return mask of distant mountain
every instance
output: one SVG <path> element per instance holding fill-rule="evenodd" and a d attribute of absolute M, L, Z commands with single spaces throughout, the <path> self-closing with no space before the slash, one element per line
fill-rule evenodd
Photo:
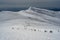
<path fill-rule="evenodd" d="M 27 7 L 23 8 L 24 7 L 19 8 L 15 7 L 17 8 L 0 8 L 0 11 L 12 11 L 16 12 L 17 11 L 29 9 Z M 60 8 L 43 8 L 45 9 L 55 11 L 60 11 Z"/>

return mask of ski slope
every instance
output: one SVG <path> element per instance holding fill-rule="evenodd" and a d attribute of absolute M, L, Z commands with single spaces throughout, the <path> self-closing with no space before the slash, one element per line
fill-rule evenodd
<path fill-rule="evenodd" d="M 59 10 L 58 12 L 44 9 L 32 7 L 31 7 L 26 10 L 22 10 L 18 12 L 4 11 L 0 12 L 0 40 L 60 40 L 60 14 Z"/>

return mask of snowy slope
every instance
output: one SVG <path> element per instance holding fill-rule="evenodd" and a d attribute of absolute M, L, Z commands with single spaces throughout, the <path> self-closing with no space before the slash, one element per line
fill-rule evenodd
<path fill-rule="evenodd" d="M 60 40 L 60 12 L 50 11 L 52 10 L 41 9 L 33 7 L 28 8 L 30 9 L 20 11 L 18 12 L 4 11 L 0 12 L 0 40 Z"/>

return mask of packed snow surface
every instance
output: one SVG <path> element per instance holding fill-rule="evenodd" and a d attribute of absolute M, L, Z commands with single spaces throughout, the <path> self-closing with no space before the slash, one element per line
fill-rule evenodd
<path fill-rule="evenodd" d="M 0 12 L 0 40 L 60 40 L 60 12 L 58 11 L 59 12 L 49 10 L 43 9 L 32 7 L 28 8 L 30 9 L 20 11 L 18 12 L 4 11 Z"/>

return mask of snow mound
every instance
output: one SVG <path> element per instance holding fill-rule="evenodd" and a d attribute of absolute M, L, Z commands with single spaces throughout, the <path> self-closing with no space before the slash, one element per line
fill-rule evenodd
<path fill-rule="evenodd" d="M 26 10 L 22 10 L 18 12 L 4 11 L 0 12 L 0 40 L 60 40 L 60 12 L 53 11 L 45 9 L 37 8 L 35 7 L 31 7 Z"/>

